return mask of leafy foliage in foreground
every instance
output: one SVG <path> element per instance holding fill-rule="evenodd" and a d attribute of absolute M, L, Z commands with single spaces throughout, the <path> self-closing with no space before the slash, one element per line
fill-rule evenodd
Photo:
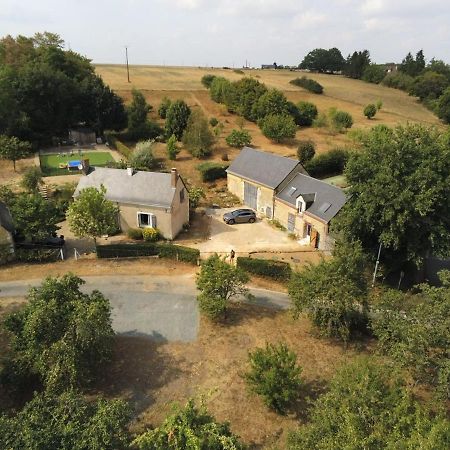
<path fill-rule="evenodd" d="M 244 378 L 252 391 L 262 396 L 265 404 L 269 407 L 280 413 L 285 413 L 288 406 L 298 397 L 301 384 L 301 369 L 296 362 L 296 354 L 292 351 L 283 343 L 277 344 L 271 344 L 267 343 L 265 348 L 258 348 L 249 354 L 250 370 L 244 374 Z"/>
<path fill-rule="evenodd" d="M 232 434 L 228 423 L 220 423 L 216 422 L 215 418 L 209 414 L 206 408 L 202 403 L 198 408 L 191 399 L 184 408 L 177 408 L 173 415 L 169 416 L 160 427 L 147 431 L 134 440 L 133 444 L 140 450 L 244 450 L 245 446 L 240 442 L 238 437 Z"/>
<path fill-rule="evenodd" d="M 405 449 L 446 450 L 450 441 L 450 422 L 443 416 L 435 416 L 428 410 L 418 404 L 401 384 L 398 377 L 377 362 L 366 359 L 362 359 L 345 366 L 337 373 L 331 382 L 329 391 L 318 399 L 313 408 L 310 422 L 290 435 L 287 450 L 352 450 Z"/>
<path fill-rule="evenodd" d="M 383 291 L 379 294 L 379 300 L 373 303 L 376 310 L 371 321 L 371 326 L 375 335 L 378 339 L 379 348 L 384 353 L 392 357 L 400 366 L 410 368 L 416 380 L 428 382 L 437 385 L 440 392 L 445 398 L 450 398 L 450 271 L 442 271 L 440 276 L 443 283 L 443 287 L 434 287 L 424 284 L 419 286 L 420 291 L 416 294 L 405 294 L 400 291 L 393 290 Z"/>
<path fill-rule="evenodd" d="M 92 380 L 97 370 L 104 366 L 110 360 L 113 331 L 111 325 L 111 307 L 109 301 L 99 291 L 94 291 L 89 295 L 81 292 L 80 287 L 85 281 L 74 275 L 68 274 L 58 278 L 47 278 L 40 287 L 30 289 L 25 307 L 7 317 L 5 321 L 5 327 L 11 334 L 11 342 L 12 356 L 2 374 L 4 380 L 16 383 L 35 375 L 49 391 L 59 391 L 69 388 L 87 384 Z"/>
<path fill-rule="evenodd" d="M 305 312 L 322 335 L 329 337 L 336 337 L 347 343 L 352 333 L 364 326 L 366 321 L 367 305 L 366 283 L 364 275 L 365 258 L 360 245 L 356 243 L 347 245 L 337 243 L 333 259 L 328 261 L 322 260 L 319 264 L 306 266 L 301 272 L 293 274 L 289 285 L 289 294 L 293 303 L 293 311 L 296 316 Z"/>
<path fill-rule="evenodd" d="M 18 413 L 13 417 L 0 416 L 0 445 L 1 449 L 20 450 L 26 449 L 41 450 L 57 449 L 62 450 L 90 450 L 94 449 L 111 450 L 120 450 L 128 448 L 129 437 L 127 429 L 127 425 L 129 418 L 129 410 L 127 404 L 121 400 L 101 400 L 87 403 L 80 394 L 71 390 L 54 397 L 47 393 L 37 395 Z"/>

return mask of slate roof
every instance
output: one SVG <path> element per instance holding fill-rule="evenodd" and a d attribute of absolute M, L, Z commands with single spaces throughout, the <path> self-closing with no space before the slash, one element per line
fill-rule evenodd
<path fill-rule="evenodd" d="M 11 215 L 8 208 L 7 207 L 3 202 L 0 202 L 0 226 L 1 226 L 6 230 L 11 233 L 14 232 L 14 227 Z"/>
<path fill-rule="evenodd" d="M 306 203 L 312 201 L 311 205 L 305 211 L 327 222 L 329 222 L 339 211 L 344 205 L 346 201 L 346 195 L 344 191 L 337 187 L 331 185 L 322 181 L 303 174 L 297 174 L 284 189 L 277 194 L 276 197 L 296 207 L 296 200 L 301 194 Z"/>
<path fill-rule="evenodd" d="M 167 208 L 171 206 L 175 195 L 175 190 L 171 185 L 171 173 L 163 173 L 140 171 L 134 171 L 133 175 L 129 175 L 126 169 L 101 168 L 100 167 L 91 168 L 91 171 L 88 175 L 81 177 L 73 197 L 77 197 L 81 189 L 89 187 L 94 187 L 99 188 L 102 184 L 106 189 L 106 198 L 114 202 Z"/>
<path fill-rule="evenodd" d="M 228 173 L 253 181 L 273 189 L 277 188 L 284 180 L 290 172 L 300 165 L 299 161 L 293 159 L 272 154 L 267 152 L 255 150 L 245 146 L 240 153 L 227 170 Z"/>

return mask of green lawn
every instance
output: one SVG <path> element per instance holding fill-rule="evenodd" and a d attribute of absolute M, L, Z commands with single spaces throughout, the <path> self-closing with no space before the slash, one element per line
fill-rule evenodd
<path fill-rule="evenodd" d="M 76 151 L 72 155 L 65 153 L 61 153 L 61 155 L 56 154 L 40 155 L 40 160 L 41 170 L 44 176 L 67 175 L 72 173 L 76 175 L 80 171 L 70 171 L 66 168 L 59 168 L 60 164 L 66 164 L 70 161 L 84 159 L 89 159 L 90 166 L 105 166 L 109 163 L 114 161 L 114 160 L 109 152 L 88 152 L 81 151 L 81 154 Z"/>
<path fill-rule="evenodd" d="M 347 181 L 344 174 L 332 177 L 321 180 L 329 184 L 334 185 L 341 188 L 345 188 L 349 185 L 347 185 Z"/>

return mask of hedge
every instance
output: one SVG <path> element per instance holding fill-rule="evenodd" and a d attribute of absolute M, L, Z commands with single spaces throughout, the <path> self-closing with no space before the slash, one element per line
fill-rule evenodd
<path fill-rule="evenodd" d="M 120 141 L 118 140 L 116 135 L 113 133 L 107 133 L 109 132 L 105 133 L 105 137 L 110 147 L 111 148 L 117 151 L 123 156 L 127 159 L 129 159 L 132 155 L 132 150 Z"/>
<path fill-rule="evenodd" d="M 25 262 L 49 262 L 58 261 L 60 254 L 60 249 L 44 249 L 36 248 L 32 249 L 22 248 L 15 248 L 15 257 L 18 261 Z"/>
<path fill-rule="evenodd" d="M 323 86 L 314 80 L 303 76 L 304 77 L 294 79 L 290 81 L 290 84 L 292 84 L 296 86 L 301 87 L 311 92 L 318 94 L 322 94 L 323 92 Z"/>
<path fill-rule="evenodd" d="M 237 266 L 250 273 L 261 276 L 275 279 L 281 281 L 286 281 L 290 279 L 292 271 L 290 265 L 286 262 L 245 257 L 237 257 Z"/>
<path fill-rule="evenodd" d="M 213 181 L 220 178 L 226 178 L 227 176 L 226 170 L 228 167 L 228 165 L 223 165 L 218 163 L 210 162 L 206 162 L 197 166 L 197 170 L 201 172 L 202 181 L 206 182 L 209 181 Z"/>
<path fill-rule="evenodd" d="M 98 258 L 110 258 L 131 257 L 154 256 L 158 255 L 162 258 L 177 259 L 180 261 L 196 264 L 200 256 L 200 251 L 197 249 L 165 243 L 155 243 L 147 242 L 145 243 L 115 244 L 107 245 L 97 245 L 96 248 Z"/>
<path fill-rule="evenodd" d="M 314 177 L 325 177 L 337 175 L 342 173 L 350 155 L 349 150 L 336 148 L 322 154 L 317 155 L 311 160 L 305 164 L 305 168 L 310 175 Z"/>

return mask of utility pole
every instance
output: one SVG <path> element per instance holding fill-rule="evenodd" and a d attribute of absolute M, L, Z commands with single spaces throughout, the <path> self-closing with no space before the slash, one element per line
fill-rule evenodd
<path fill-rule="evenodd" d="M 127 75 L 128 83 L 130 83 L 129 67 L 128 58 L 128 53 L 127 46 L 125 47 L 126 51 L 126 61 L 127 71 Z"/>
<path fill-rule="evenodd" d="M 379 262 L 381 251 L 382 246 L 381 242 L 380 242 L 377 259 L 375 266 L 375 267 L 373 275 L 372 283 L 372 287 L 374 287 L 375 283 L 376 276 L 379 264 Z"/>

